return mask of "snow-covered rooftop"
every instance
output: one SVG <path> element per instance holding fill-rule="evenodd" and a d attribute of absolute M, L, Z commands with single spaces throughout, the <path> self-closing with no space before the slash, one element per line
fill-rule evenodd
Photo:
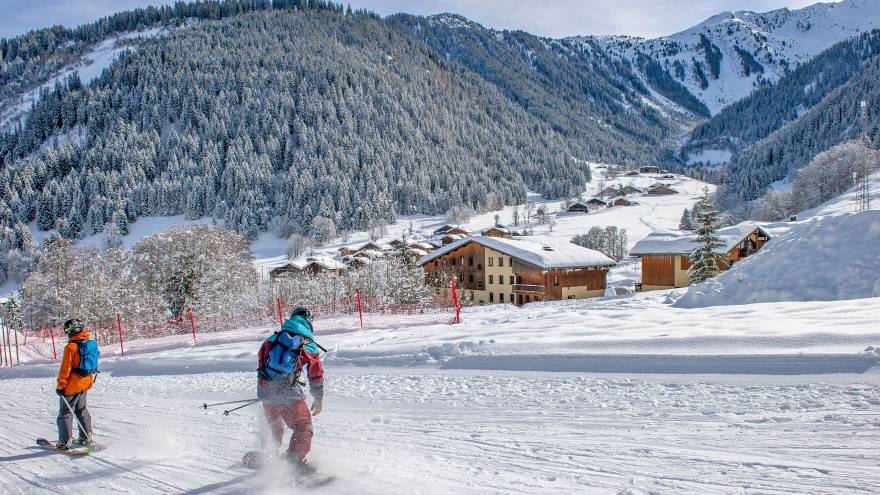
<path fill-rule="evenodd" d="M 654 254 L 687 254 L 697 247 L 696 234 L 674 231 L 658 232 L 650 234 L 635 244 L 629 254 L 635 256 Z M 736 225 L 720 229 L 716 232 L 723 244 L 723 252 L 729 251 L 756 230 L 760 230 L 765 236 L 770 237 L 769 233 L 756 223 L 744 222 Z"/>
<path fill-rule="evenodd" d="M 463 239 L 448 245 L 420 259 L 420 266 L 425 264 L 470 242 L 475 242 L 487 248 L 495 250 L 542 269 L 560 269 L 605 266 L 614 266 L 616 262 L 600 252 L 582 247 L 569 242 L 540 238 L 519 237 L 515 238 L 504 238 L 496 237 L 476 236 Z"/>

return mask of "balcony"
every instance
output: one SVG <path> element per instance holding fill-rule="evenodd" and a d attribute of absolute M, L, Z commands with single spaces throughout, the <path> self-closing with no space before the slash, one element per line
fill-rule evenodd
<path fill-rule="evenodd" d="M 536 295 L 545 296 L 545 288 L 543 285 L 529 284 L 515 284 L 512 286 L 512 290 L 515 294 L 528 295 Z"/>

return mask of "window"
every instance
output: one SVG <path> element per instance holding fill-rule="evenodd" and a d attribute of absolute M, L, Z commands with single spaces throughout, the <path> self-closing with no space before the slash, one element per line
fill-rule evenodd
<path fill-rule="evenodd" d="M 477 266 L 477 270 L 483 270 L 483 266 L 482 264 L 478 264 Z"/>
<path fill-rule="evenodd" d="M 493 275 L 489 275 L 488 283 L 491 284 L 495 283 L 493 281 Z"/>
<path fill-rule="evenodd" d="M 510 285 L 514 285 L 515 281 L 515 279 L 513 275 L 509 276 L 509 281 Z"/>
<path fill-rule="evenodd" d="M 503 303 L 504 301 L 504 293 L 499 293 L 499 302 Z"/>
<path fill-rule="evenodd" d="M 513 267 L 511 266 L 513 266 L 512 260 L 512 257 L 510 257 L 509 260 L 509 266 Z"/>
<path fill-rule="evenodd" d="M 489 302 L 492 303 L 494 302 L 494 293 L 489 292 Z"/>
<path fill-rule="evenodd" d="M 465 264 L 465 259 L 466 258 L 462 257 L 461 256 L 460 261 L 461 266 L 464 266 Z"/>
<path fill-rule="evenodd" d="M 499 267 L 503 267 L 504 265 L 504 259 L 503 257 L 499 257 Z"/>
<path fill-rule="evenodd" d="M 553 280 L 553 284 L 554 286 L 558 286 L 559 284 L 558 276 L 554 275 Z"/>
<path fill-rule="evenodd" d="M 469 274 L 469 283 L 473 283 L 474 281 L 474 276 L 473 274 Z"/>
<path fill-rule="evenodd" d="M 488 266 L 490 267 L 494 266 L 494 259 L 493 257 L 489 257 L 488 260 Z"/>
<path fill-rule="evenodd" d="M 468 264 L 469 266 L 473 266 L 473 257 L 470 257 L 468 260 Z"/>
<path fill-rule="evenodd" d="M 499 277 L 498 281 L 499 285 L 503 285 L 504 283 L 504 277 L 503 275 L 499 275 Z"/>

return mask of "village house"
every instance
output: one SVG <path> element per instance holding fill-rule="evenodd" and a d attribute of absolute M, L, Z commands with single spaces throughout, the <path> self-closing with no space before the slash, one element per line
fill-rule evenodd
<path fill-rule="evenodd" d="M 645 192 L 638 188 L 631 185 L 626 185 L 619 191 L 623 193 L 623 195 L 636 194 L 643 194 L 641 193 Z"/>
<path fill-rule="evenodd" d="M 450 296 L 451 277 L 455 277 L 460 299 L 476 304 L 509 303 L 520 305 L 530 302 L 597 297 L 605 294 L 607 269 L 615 265 L 615 261 L 601 253 L 568 242 L 526 237 L 506 238 L 478 236 L 463 239 L 425 256 L 419 262 L 438 296 Z"/>
<path fill-rule="evenodd" d="M 612 201 L 611 205 L 614 206 L 630 206 L 634 204 L 636 204 L 635 203 L 623 197 L 618 197 L 618 198 L 613 201 Z"/>
<path fill-rule="evenodd" d="M 355 249 L 347 246 L 345 246 L 338 249 L 338 255 L 342 257 L 350 256 L 354 254 L 356 251 Z"/>
<path fill-rule="evenodd" d="M 655 166 L 643 166 L 639 168 L 640 173 L 660 173 L 660 171 L 659 167 Z"/>
<path fill-rule="evenodd" d="M 641 289 L 646 291 L 684 287 L 689 286 L 689 277 L 688 270 L 691 264 L 690 253 L 698 246 L 695 241 L 696 235 L 691 233 L 671 232 L 655 232 L 640 240 L 630 251 L 630 255 L 641 258 Z M 734 263 L 755 253 L 769 240 L 770 234 L 763 228 L 753 223 L 745 222 L 734 226 L 718 229 L 717 236 L 721 239 L 723 246 L 719 249 L 727 254 L 727 261 L 725 269 Z"/>

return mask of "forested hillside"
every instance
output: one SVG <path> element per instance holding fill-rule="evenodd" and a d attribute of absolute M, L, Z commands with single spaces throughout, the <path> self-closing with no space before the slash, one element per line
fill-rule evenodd
<path fill-rule="evenodd" d="M 869 61 L 843 85 L 830 93 L 818 104 L 799 118 L 745 149 L 739 158 L 724 169 L 724 177 L 719 193 L 728 207 L 761 197 L 773 182 L 790 176 L 795 171 L 806 165 L 817 154 L 847 140 L 861 136 L 864 129 L 860 116 L 860 102 L 866 100 L 868 105 L 868 133 L 875 149 L 880 145 L 880 56 L 876 56 Z"/>
<path fill-rule="evenodd" d="M 372 15 L 325 8 L 303 10 L 280 9 L 240 14 L 178 30 L 144 43 L 136 52 L 124 54 L 95 84 L 84 88 L 75 78 L 40 99 L 22 127 L 0 139 L 2 198 L 0 213 L 8 250 L 25 249 L 29 239 L 14 225 L 34 221 L 41 230 L 55 228 L 69 239 L 113 228 L 124 233 L 128 223 L 143 215 L 185 214 L 192 219 L 211 214 L 253 240 L 259 231 L 275 227 L 283 235 L 300 231 L 324 238 L 344 229 L 364 229 L 393 220 L 396 213 L 439 213 L 457 204 L 479 209 L 524 201 L 528 188 L 552 197 L 569 195 L 589 180 L 589 168 L 571 159 L 586 148 L 516 104 L 497 87 L 454 61 L 446 61 L 423 43 Z"/>
<path fill-rule="evenodd" d="M 800 66 L 783 77 L 775 84 L 762 87 L 743 99 L 725 108 L 715 116 L 699 125 L 692 131 L 688 142 L 680 151 L 685 160 L 688 156 L 702 149 L 720 149 L 732 151 L 734 156 L 742 149 L 764 138 L 787 123 L 795 120 L 821 101 L 832 91 L 845 83 L 869 60 L 880 53 L 880 31 L 876 30 L 837 44 Z"/>
<path fill-rule="evenodd" d="M 569 139 L 581 156 L 612 163 L 652 163 L 656 161 L 658 149 L 678 137 L 685 117 L 667 109 L 660 110 L 650 98 L 650 91 L 637 76 L 629 62 L 608 56 L 598 45 L 542 38 L 520 31 L 494 31 L 454 14 L 443 14 L 426 18 L 407 15 L 391 16 L 388 21 L 403 31 L 423 41 L 441 57 L 461 63 L 495 86 L 512 101 Z M 677 103 L 682 107 L 688 107 L 687 97 L 693 98 L 684 88 L 673 81 L 680 90 Z"/>

